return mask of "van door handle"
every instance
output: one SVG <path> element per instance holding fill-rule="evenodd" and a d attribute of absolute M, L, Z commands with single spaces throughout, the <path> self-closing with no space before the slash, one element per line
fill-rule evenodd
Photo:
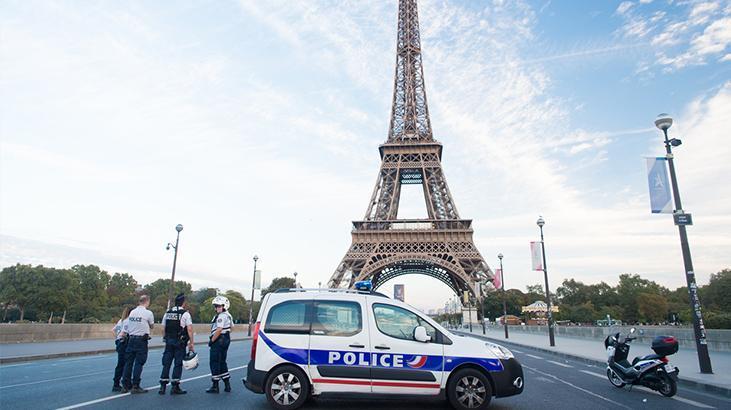
<path fill-rule="evenodd" d="M 364 348 L 365 346 L 361 344 L 357 344 L 358 343 L 354 344 L 350 344 L 349 347 L 354 348 Z"/>
<path fill-rule="evenodd" d="M 390 347 L 383 345 L 376 345 L 375 348 L 381 350 L 390 350 Z"/>

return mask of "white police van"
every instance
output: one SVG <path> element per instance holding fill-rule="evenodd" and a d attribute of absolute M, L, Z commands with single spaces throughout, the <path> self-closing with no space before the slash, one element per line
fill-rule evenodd
<path fill-rule="evenodd" d="M 251 356 L 244 385 L 255 393 L 264 393 L 275 409 L 297 409 L 310 397 L 333 393 L 358 394 L 445 395 L 455 409 L 486 409 L 493 396 L 502 397 L 520 394 L 523 390 L 523 370 L 510 351 L 501 346 L 473 338 L 454 335 L 411 306 L 370 290 L 370 283 L 365 283 L 366 291 L 325 289 L 281 289 L 264 297 L 253 332 Z"/>

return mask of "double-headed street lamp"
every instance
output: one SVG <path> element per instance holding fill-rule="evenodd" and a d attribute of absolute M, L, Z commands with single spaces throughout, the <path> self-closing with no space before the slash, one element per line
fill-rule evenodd
<path fill-rule="evenodd" d="M 253 258 L 254 263 L 254 267 L 252 281 L 252 289 L 251 293 L 250 306 L 249 319 L 247 335 L 251 337 L 252 327 L 253 313 L 254 299 L 254 295 L 256 279 L 256 266 L 258 259 L 259 259 L 257 255 L 254 255 Z"/>
<path fill-rule="evenodd" d="M 175 245 L 168 243 L 165 250 L 168 250 L 172 247 L 174 250 L 174 259 L 172 267 L 172 273 L 168 296 L 167 306 L 166 310 L 169 310 L 172 304 L 175 277 L 177 256 L 178 252 L 179 239 L 180 233 L 183 229 L 183 224 L 179 224 L 175 227 L 177 234 Z"/>
<path fill-rule="evenodd" d="M 555 346 L 554 330 L 554 326 L 552 312 L 552 307 L 549 286 L 547 271 L 544 240 L 543 229 L 545 222 L 541 215 L 536 222 L 540 229 L 541 243 L 542 258 L 543 262 L 543 266 L 545 285 L 545 289 L 547 309 L 547 322 L 549 333 L 549 342 L 551 347 Z"/>
<path fill-rule="evenodd" d="M 713 373 L 707 346 L 706 333 L 702 317 L 700 301 L 697 292 L 697 287 L 687 235 L 686 228 L 687 219 L 683 218 L 685 222 L 680 222 L 680 216 L 685 214 L 682 205 L 673 160 L 672 148 L 681 145 L 681 140 L 674 138 L 669 140 L 667 130 L 672 126 L 673 120 L 667 113 L 659 114 L 655 122 L 656 127 L 663 131 L 667 157 L 675 205 L 674 216 L 675 222 L 678 226 L 680 238 L 682 254 L 684 262 L 685 273 L 689 294 L 697 351 L 701 373 Z"/>
<path fill-rule="evenodd" d="M 506 300 L 505 287 L 504 279 L 503 260 L 503 254 L 499 252 L 498 257 L 500 261 L 501 287 L 503 299 L 503 309 L 504 313 L 503 315 L 503 319 L 505 338 L 508 339 L 509 337 L 508 333 L 507 314 Z"/>
<path fill-rule="evenodd" d="M 298 273 L 296 272 L 293 273 L 294 279 L 294 288 L 297 288 L 297 277 Z"/>

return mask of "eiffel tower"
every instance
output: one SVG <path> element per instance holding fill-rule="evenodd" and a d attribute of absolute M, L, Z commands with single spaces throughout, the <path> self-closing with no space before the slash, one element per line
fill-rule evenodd
<path fill-rule="evenodd" d="M 352 288 L 357 281 L 371 279 L 374 290 L 390 279 L 407 274 L 426 274 L 442 281 L 461 297 L 464 291 L 468 291 L 472 300 L 482 295 L 480 283 L 493 278 L 493 274 L 474 244 L 471 220 L 461 219 L 449 189 L 441 166 L 442 144 L 433 138 L 428 111 L 424 81 L 416 0 L 399 0 L 396 65 L 391 120 L 387 141 L 379 147 L 382 162 L 376 184 L 363 221 L 353 221 L 352 244 L 327 284 L 332 288 Z M 403 184 L 422 184 L 428 219 L 398 219 L 400 190 Z"/>

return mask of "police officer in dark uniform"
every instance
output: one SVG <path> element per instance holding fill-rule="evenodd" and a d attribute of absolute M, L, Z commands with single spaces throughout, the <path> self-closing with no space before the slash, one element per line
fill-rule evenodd
<path fill-rule="evenodd" d="M 124 372 L 122 391 L 124 393 L 129 392 L 133 394 L 144 393 L 148 391 L 140 387 L 142 370 L 147 359 L 148 351 L 148 344 L 149 336 L 154 324 L 154 314 L 148 309 L 150 302 L 149 295 L 142 295 L 139 299 L 139 306 L 131 311 L 128 318 L 127 328 L 123 331 L 128 335 L 128 340 L 125 352 L 125 358 L 126 362 Z"/>
<path fill-rule="evenodd" d="M 186 353 L 186 343 L 191 351 L 194 351 L 192 320 L 189 312 L 186 311 L 185 295 L 182 293 L 176 296 L 175 302 L 175 306 L 166 312 L 163 318 L 164 334 L 165 349 L 162 358 L 162 372 L 160 378 L 160 388 L 158 393 L 161 395 L 165 394 L 168 382 L 172 383 L 171 395 L 188 393 L 180 388 L 180 380 L 182 373 L 182 365 L 183 359 Z M 172 373 L 172 379 L 168 378 L 170 374 L 170 368 L 173 361 L 175 362 Z"/>
<path fill-rule="evenodd" d="M 208 393 L 219 393 L 219 381 L 223 380 L 225 386 L 224 391 L 231 392 L 230 375 L 227 365 L 227 353 L 230 343 L 230 334 L 233 323 L 233 319 L 227 310 L 230 305 L 228 298 L 219 295 L 213 299 L 212 304 L 216 310 L 216 314 L 212 320 L 211 333 L 209 341 L 210 353 L 210 366 L 212 378 L 212 386 L 205 391 Z"/>

